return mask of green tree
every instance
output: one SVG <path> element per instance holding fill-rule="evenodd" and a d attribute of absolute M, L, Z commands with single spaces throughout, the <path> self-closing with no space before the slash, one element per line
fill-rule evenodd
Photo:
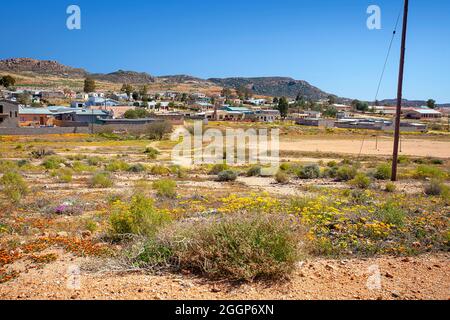
<path fill-rule="evenodd" d="M 222 93 L 221 91 L 221 95 L 227 99 L 229 99 L 229 98 L 231 95 L 232 94 L 231 89 L 227 88 L 223 88 Z"/>
<path fill-rule="evenodd" d="M 6 87 L 4 88 L 9 88 L 15 85 L 16 81 L 12 76 L 8 75 L 1 77 L 0 79 L 0 85 Z"/>
<path fill-rule="evenodd" d="M 329 95 L 328 98 L 328 105 L 330 105 L 330 106 L 336 103 L 336 97 L 332 95 Z"/>
<path fill-rule="evenodd" d="M 94 79 L 90 78 L 86 78 L 84 82 L 84 92 L 87 93 L 91 93 L 96 91 L 96 84 Z"/>
<path fill-rule="evenodd" d="M 288 114 L 289 104 L 286 98 L 284 97 L 283 97 L 279 99 L 278 105 L 278 109 L 280 112 L 282 118 L 286 118 Z"/>
<path fill-rule="evenodd" d="M 436 107 L 436 101 L 432 99 L 429 99 L 427 102 L 427 106 L 432 109 L 435 109 Z"/>
<path fill-rule="evenodd" d="M 123 84 L 122 89 L 121 87 L 121 92 L 126 93 L 129 98 L 130 98 L 132 93 L 133 93 L 133 87 L 129 84 Z"/>
<path fill-rule="evenodd" d="M 32 101 L 32 98 L 30 94 L 25 92 L 18 96 L 18 103 L 22 104 L 23 105 L 30 105 Z"/>

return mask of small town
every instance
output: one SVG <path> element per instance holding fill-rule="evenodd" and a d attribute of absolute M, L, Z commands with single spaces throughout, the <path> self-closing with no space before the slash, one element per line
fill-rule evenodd
<path fill-rule="evenodd" d="M 193 93 L 169 91 L 150 93 L 146 85 L 135 88 L 129 84 L 123 84 L 121 92 L 111 92 L 95 91 L 95 80 L 85 79 L 84 92 L 75 92 L 67 89 L 59 91 L 39 90 L 32 88 L 5 88 L 0 91 L 1 106 L 0 134 L 52 133 L 67 132 L 86 132 L 108 128 L 113 131 L 122 131 L 157 121 L 168 121 L 174 124 L 183 124 L 185 120 L 218 121 L 272 123 L 287 121 L 303 126 L 390 131 L 394 130 L 393 118 L 397 107 L 391 106 L 370 105 L 359 101 L 353 101 L 347 105 L 336 103 L 334 96 L 316 101 L 307 101 L 300 95 L 296 98 L 254 96 L 248 88 L 241 91 L 225 88 L 218 94 Z M 407 132 L 427 132 L 430 127 L 445 126 L 446 121 L 450 116 L 450 107 L 437 107 L 431 98 L 427 105 L 415 107 L 402 106 L 402 115 L 401 130 Z M 58 106 L 54 102 L 65 103 Z M 6 76 L 10 78 L 15 82 L 14 77 Z M 39 130 L 26 130 L 32 128 Z"/>

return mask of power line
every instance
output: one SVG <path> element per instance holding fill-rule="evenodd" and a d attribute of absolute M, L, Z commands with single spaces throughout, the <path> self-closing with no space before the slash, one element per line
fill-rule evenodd
<path fill-rule="evenodd" d="M 384 77 L 385 72 L 389 58 L 393 43 L 395 36 L 397 32 L 398 25 L 403 11 L 403 8 L 401 8 L 398 15 L 394 29 L 390 42 L 387 54 L 385 61 L 380 78 L 378 85 L 377 90 L 374 101 L 377 101 L 379 93 L 381 86 L 382 81 Z"/>

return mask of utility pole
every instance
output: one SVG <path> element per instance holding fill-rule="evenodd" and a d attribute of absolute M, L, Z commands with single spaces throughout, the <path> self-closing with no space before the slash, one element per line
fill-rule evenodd
<path fill-rule="evenodd" d="M 409 0 L 405 0 L 404 5 L 403 27 L 402 34 L 401 52 L 399 72 L 398 86 L 397 99 L 397 106 L 395 122 L 394 148 L 393 154 L 392 171 L 392 180 L 393 182 L 397 181 L 397 172 L 399 151 L 400 135 L 401 116 L 402 100 L 403 82 L 404 70 L 406 43 L 407 28 L 408 16 Z"/>

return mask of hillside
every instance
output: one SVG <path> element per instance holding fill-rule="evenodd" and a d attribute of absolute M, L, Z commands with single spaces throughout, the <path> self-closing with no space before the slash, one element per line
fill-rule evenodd
<path fill-rule="evenodd" d="M 69 67 L 61 64 L 55 61 L 43 60 L 39 60 L 27 58 L 16 58 L 12 59 L 0 60 L 0 71 L 10 72 L 15 73 L 29 73 L 45 75 L 52 75 L 62 77 L 70 78 L 85 77 L 88 73 L 84 69 L 76 68 Z"/>
<path fill-rule="evenodd" d="M 224 78 L 226 79 L 214 78 L 208 80 L 220 86 L 233 88 L 246 87 L 252 90 L 256 94 L 260 95 L 281 97 L 282 96 L 294 98 L 299 94 L 303 95 L 307 99 L 311 99 L 315 100 L 322 99 L 326 99 L 330 94 L 323 91 L 318 88 L 311 85 L 307 82 L 302 80 L 295 80 L 291 78 L 283 77 L 268 77 L 246 78 L 239 77 L 237 78 Z"/>

